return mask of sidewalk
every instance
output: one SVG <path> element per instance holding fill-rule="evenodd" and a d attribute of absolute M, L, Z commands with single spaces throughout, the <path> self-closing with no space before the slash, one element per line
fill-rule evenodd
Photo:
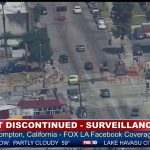
<path fill-rule="evenodd" d="M 135 68 L 139 68 L 139 66 L 135 60 L 134 59 L 134 63 L 133 60 L 132 45 L 131 41 L 126 37 L 125 38 L 123 42 L 122 42 L 124 46 L 125 50 L 125 53 L 123 54 L 121 54 L 121 58 L 125 63 L 127 67 L 133 67 L 133 64 Z M 108 25 L 108 29 L 107 33 L 110 38 L 111 38 L 112 42 L 111 48 L 112 47 L 121 47 L 121 41 L 118 37 L 118 39 L 115 38 L 110 30 L 110 29 L 112 25 L 112 20 L 109 18 L 107 19 L 108 23 L 107 21 Z M 112 2 L 106 2 L 106 4 L 108 7 L 109 12 L 111 12 L 111 9 L 113 5 L 112 6 Z M 140 60 L 141 64 L 145 62 L 144 61 L 141 57 Z"/>
<path fill-rule="evenodd" d="M 123 55 L 121 56 L 123 61 L 125 62 L 126 66 L 133 66 L 133 61 L 132 44 L 131 42 L 126 36 L 124 42 L 125 54 L 125 58 Z M 143 101 L 142 103 L 141 110 L 142 116 L 146 119 L 150 119 L 150 108 L 149 110 L 150 105 L 150 101 L 149 96 L 147 101 Z M 119 82 L 121 81 L 117 81 L 115 84 L 127 84 L 131 84 L 131 81 L 132 83 L 134 78 L 134 83 L 145 84 L 145 78 L 142 77 L 144 76 L 140 76 L 135 78 L 131 77 L 125 80 L 122 80 L 121 83 Z M 109 32 L 110 37 L 111 35 L 112 41 L 112 46 L 117 47 L 121 46 L 121 40 L 119 39 L 115 39 L 111 32 Z M 113 5 L 112 6 L 112 2 L 106 2 L 107 7 L 108 5 L 108 9 L 111 13 L 111 9 Z M 141 64 L 144 64 L 145 62 L 144 58 L 141 57 L 140 60 Z M 134 60 L 134 67 L 140 68 L 139 67 L 139 65 Z M 109 23 L 112 23 L 111 19 L 109 17 Z M 139 27 L 137 26 L 132 26 L 132 28 Z M 111 27 L 111 24 L 108 25 Z"/>

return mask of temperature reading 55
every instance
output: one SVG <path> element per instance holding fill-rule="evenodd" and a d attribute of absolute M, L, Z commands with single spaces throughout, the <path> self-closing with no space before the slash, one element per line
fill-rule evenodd
<path fill-rule="evenodd" d="M 70 141 L 64 140 L 62 141 L 62 145 L 68 145 Z"/>

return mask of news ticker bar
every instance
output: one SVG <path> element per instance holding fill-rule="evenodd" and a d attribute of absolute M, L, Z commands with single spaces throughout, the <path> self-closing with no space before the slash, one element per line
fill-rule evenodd
<path fill-rule="evenodd" d="M 27 131 L 29 132 L 0 132 L 0 147 L 150 147 L 150 132 L 132 132 L 128 131 L 124 132 L 98 132 L 94 131 L 88 132 L 66 131 L 62 132 L 44 132 L 38 131 L 40 132 Z"/>
<path fill-rule="evenodd" d="M 66 131 L 109 131 L 127 131 L 125 130 L 132 131 L 150 131 L 150 120 L 48 120 L 44 119 L 46 120 L 0 120 L 0 131 L 6 131 L 11 132 L 12 130 L 17 132 L 22 131 L 30 131 L 32 128 L 32 131 L 60 131 L 60 132 L 65 130 Z"/>

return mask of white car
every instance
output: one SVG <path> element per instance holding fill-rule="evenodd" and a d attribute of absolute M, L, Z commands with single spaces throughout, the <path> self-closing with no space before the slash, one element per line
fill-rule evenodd
<path fill-rule="evenodd" d="M 82 13 L 82 9 L 81 6 L 75 6 L 73 12 L 75 14 L 81 14 Z"/>
<path fill-rule="evenodd" d="M 97 24 L 103 22 L 104 23 L 105 22 L 104 19 L 97 19 L 96 22 Z"/>
<path fill-rule="evenodd" d="M 106 29 L 106 26 L 104 22 L 103 21 L 99 21 L 97 24 L 98 29 Z"/>

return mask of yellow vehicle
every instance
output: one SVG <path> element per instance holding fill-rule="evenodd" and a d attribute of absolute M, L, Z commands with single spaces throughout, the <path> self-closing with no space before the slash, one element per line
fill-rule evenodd
<path fill-rule="evenodd" d="M 78 84 L 79 81 L 78 76 L 79 75 L 70 75 L 68 81 L 69 84 Z"/>

